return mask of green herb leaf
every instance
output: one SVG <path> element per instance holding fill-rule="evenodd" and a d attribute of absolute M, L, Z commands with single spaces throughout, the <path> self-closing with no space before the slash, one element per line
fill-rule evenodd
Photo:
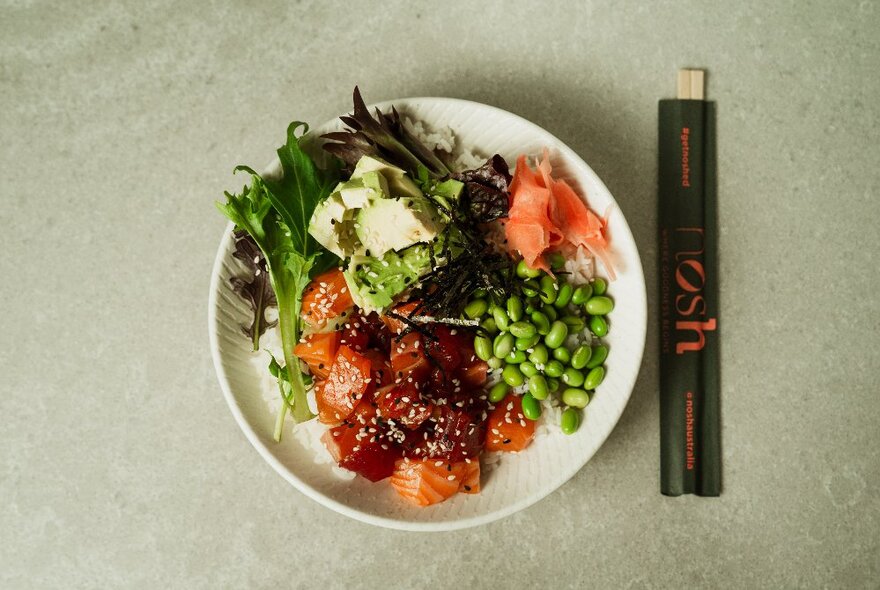
<path fill-rule="evenodd" d="M 279 327 L 284 351 L 286 380 L 278 367 L 279 388 L 284 401 L 276 425 L 275 438 L 280 441 L 281 427 L 289 407 L 296 422 L 313 417 L 306 401 L 305 383 L 298 360 L 292 352 L 299 339 L 301 298 L 312 274 L 336 262 L 336 257 L 322 249 L 308 234 L 308 225 L 315 206 L 329 194 L 338 179 L 338 167 L 320 170 L 302 148 L 302 137 L 297 137 L 296 132 L 305 123 L 293 122 L 288 129 L 287 143 L 278 150 L 282 170 L 280 179 L 264 179 L 251 168 L 242 166 L 235 168 L 251 174 L 251 183 L 237 195 L 226 193 L 227 203 L 216 203 L 219 210 L 253 238 L 265 257 L 279 310 Z"/>
<path fill-rule="evenodd" d="M 276 151 L 282 166 L 282 174 L 280 179 L 266 178 L 264 180 L 269 189 L 269 199 L 291 232 L 290 240 L 293 247 L 303 258 L 308 258 L 315 252 L 326 252 L 311 236 L 308 232 L 309 223 L 316 206 L 331 194 L 339 179 L 339 167 L 335 158 L 328 168 L 323 170 L 317 167 L 312 159 L 302 148 L 303 138 L 308 131 L 308 124 L 296 121 L 289 125 L 287 132 L 287 143 Z M 297 131 L 303 127 L 302 135 L 297 136 Z"/>

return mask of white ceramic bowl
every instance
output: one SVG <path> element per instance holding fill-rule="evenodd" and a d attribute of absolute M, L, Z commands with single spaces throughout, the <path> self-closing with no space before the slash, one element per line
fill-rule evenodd
<path fill-rule="evenodd" d="M 231 224 L 227 229 L 218 248 L 210 290 L 209 313 L 210 344 L 218 377 L 230 409 L 250 442 L 274 469 L 305 495 L 336 511 L 367 523 L 404 530 L 450 530 L 483 524 L 517 512 L 542 499 L 571 478 L 593 456 L 615 426 L 631 394 L 640 366 L 646 334 L 646 291 L 639 255 L 629 228 L 620 210 L 614 210 L 609 221 L 609 236 L 618 278 L 609 288 L 616 305 L 610 317 L 612 329 L 605 339 L 611 350 L 606 366 L 608 375 L 586 410 L 580 429 L 572 436 L 563 435 L 556 425 L 551 425 L 549 435 L 539 438 L 524 453 L 504 455 L 495 469 L 483 476 L 482 491 L 475 495 L 458 494 L 446 502 L 420 509 L 400 500 L 387 482 L 373 483 L 359 477 L 349 481 L 337 477 L 329 465 L 314 463 L 313 452 L 287 431 L 281 444 L 272 440 L 274 418 L 263 398 L 260 370 L 250 362 L 250 343 L 238 328 L 248 317 L 246 305 L 231 291 L 228 279 L 239 264 L 232 257 Z M 513 165 L 519 153 L 538 155 L 544 147 L 549 147 L 555 175 L 565 179 L 586 197 L 592 209 L 602 215 L 615 201 L 604 184 L 580 157 L 551 134 L 527 120 L 497 108 L 473 102 L 447 98 L 408 98 L 377 104 L 383 110 L 393 103 L 398 109 L 423 121 L 430 129 L 451 126 L 461 144 L 486 157 L 498 152 Z M 312 129 L 313 136 L 342 128 L 337 119 Z"/>

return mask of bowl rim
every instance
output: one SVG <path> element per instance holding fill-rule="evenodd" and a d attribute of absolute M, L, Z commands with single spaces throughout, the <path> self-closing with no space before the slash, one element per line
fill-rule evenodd
<path fill-rule="evenodd" d="M 540 501 L 564 485 L 592 459 L 616 427 L 630 399 L 641 369 L 647 333 L 647 294 L 641 256 L 629 225 L 621 212 L 623 228 L 634 246 L 636 254 L 632 271 L 637 274 L 642 291 L 642 315 L 645 319 L 640 331 L 641 337 L 634 360 L 637 367 L 633 383 L 626 394 L 626 398 L 613 417 L 613 424 L 600 440 L 594 451 L 570 467 L 556 485 L 484 514 L 447 521 L 412 521 L 375 515 L 351 507 L 321 493 L 299 477 L 272 453 L 247 420 L 232 391 L 222 362 L 217 329 L 217 306 L 222 265 L 226 255 L 228 241 L 232 239 L 233 223 L 227 222 L 212 268 L 208 306 L 208 331 L 213 363 L 225 399 L 238 425 L 250 443 L 273 469 L 299 491 L 316 502 L 346 516 L 365 523 L 397 530 L 433 532 L 458 530 L 490 523 L 516 513 Z M 486 109 L 516 120 L 537 133 L 548 137 L 567 162 L 584 167 L 611 198 L 615 206 L 620 207 L 616 199 L 595 171 L 572 149 L 549 131 L 521 116 L 501 108 L 470 100 L 447 97 L 406 97 L 369 104 L 369 109 L 386 109 L 393 104 L 405 108 L 408 104 L 429 102 L 458 104 L 469 108 Z M 319 128 L 333 122 L 335 118 L 322 124 Z"/>

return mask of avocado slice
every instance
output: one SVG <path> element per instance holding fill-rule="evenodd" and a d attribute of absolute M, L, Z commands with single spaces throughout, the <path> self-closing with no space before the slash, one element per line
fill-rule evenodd
<path fill-rule="evenodd" d="M 459 199 L 464 189 L 464 183 L 454 179 L 449 179 L 429 187 L 428 194 L 432 196 L 437 203 L 446 209 L 451 211 Z"/>
<path fill-rule="evenodd" d="M 389 186 L 384 176 L 378 170 L 365 173 L 361 176 L 340 184 L 336 190 L 341 196 L 343 202 L 348 209 L 357 209 L 365 207 L 370 201 L 375 199 L 384 198 L 389 194 Z"/>
<path fill-rule="evenodd" d="M 310 220 L 309 227 L 309 232 L 318 243 L 341 258 L 349 256 L 356 246 L 351 241 L 352 236 L 356 239 L 353 225 L 354 221 L 350 218 L 349 211 L 346 207 L 339 193 L 335 192 L 316 207 Z"/>
<path fill-rule="evenodd" d="M 426 242 L 435 238 L 442 228 L 436 215 L 436 210 L 425 197 L 418 198 L 382 199 L 373 201 L 357 213 L 355 228 L 364 253 L 376 257 L 382 257 L 387 251 L 400 250 L 419 242 Z"/>
<path fill-rule="evenodd" d="M 366 173 L 374 171 L 381 172 L 387 181 L 390 192 L 389 194 L 393 196 L 410 197 L 419 197 L 424 196 L 422 192 L 412 179 L 407 176 L 404 170 L 385 161 L 379 158 L 365 155 L 358 161 L 352 174 L 352 178 L 358 178 Z"/>
<path fill-rule="evenodd" d="M 415 284 L 423 274 L 427 273 L 431 267 L 430 248 L 435 247 L 427 244 L 415 244 L 399 252 L 387 251 L 381 258 L 358 255 L 352 257 L 344 274 L 350 293 L 355 304 L 366 311 L 378 311 L 391 306 L 395 297 Z"/>

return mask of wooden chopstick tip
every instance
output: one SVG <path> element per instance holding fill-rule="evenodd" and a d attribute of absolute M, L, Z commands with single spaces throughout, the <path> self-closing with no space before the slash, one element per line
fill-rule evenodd
<path fill-rule="evenodd" d="M 677 89 L 677 98 L 685 100 L 703 100 L 705 96 L 705 70 L 686 68 L 678 70 Z"/>

